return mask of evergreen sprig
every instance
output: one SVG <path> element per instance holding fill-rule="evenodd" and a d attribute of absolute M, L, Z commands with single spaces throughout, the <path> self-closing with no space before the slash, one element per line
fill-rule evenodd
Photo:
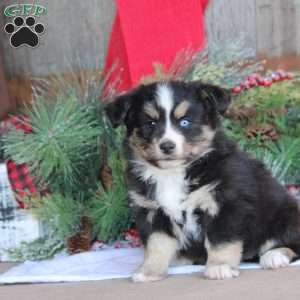
<path fill-rule="evenodd" d="M 97 121 L 89 110 L 87 105 L 80 104 L 75 94 L 71 93 L 64 97 L 60 95 L 55 101 L 49 102 L 42 98 L 37 98 L 33 103 L 31 108 L 26 110 L 32 128 L 32 132 L 25 134 L 20 130 L 12 128 L 4 138 L 4 148 L 5 154 L 13 159 L 18 163 L 26 163 L 29 167 L 32 173 L 39 182 L 44 184 L 46 182 L 50 189 L 59 190 L 62 186 L 64 191 L 77 191 L 82 182 L 86 183 L 85 177 L 88 175 L 89 171 L 86 166 L 87 162 L 97 156 L 102 130 Z"/>
<path fill-rule="evenodd" d="M 66 241 L 66 239 L 75 234 L 79 231 L 82 216 L 85 214 L 85 208 L 82 199 L 75 199 L 69 195 L 64 195 L 60 193 L 56 192 L 42 197 L 37 196 L 33 196 L 30 200 L 25 201 L 27 206 L 33 215 L 37 217 L 46 228 L 46 234 L 49 236 L 55 236 L 57 240 L 64 242 Z"/>
<path fill-rule="evenodd" d="M 106 192 L 102 185 L 99 185 L 97 192 L 95 193 L 90 202 L 89 215 L 93 223 L 95 236 L 99 239 L 106 241 L 118 238 L 124 229 L 128 227 L 130 222 L 130 214 L 129 205 L 127 197 L 127 186 L 125 182 L 125 162 L 118 151 L 111 152 L 109 156 L 108 164 L 112 171 L 113 179 L 112 188 Z"/>
<path fill-rule="evenodd" d="M 241 118 L 238 120 L 225 119 L 224 123 L 227 134 L 237 141 L 242 149 L 250 153 L 255 157 L 263 161 L 277 179 L 283 183 L 300 183 L 300 89 L 299 80 L 296 76 L 295 80 L 279 82 L 269 88 L 261 87 L 254 88 L 244 92 L 235 98 L 232 105 L 232 109 L 242 110 L 251 107 L 255 110 L 255 114 L 249 118 Z M 278 133 L 278 138 L 275 140 L 270 140 L 263 142 L 260 135 L 250 138 L 246 134 L 246 130 L 247 126 L 252 124 L 258 126 L 266 124 L 270 124 Z"/>
<path fill-rule="evenodd" d="M 5 155 L 19 163 L 26 163 L 30 168 L 31 174 L 39 184 L 40 190 L 47 191 L 48 195 L 29 195 L 24 199 L 26 206 L 36 216 L 46 229 L 46 236 L 33 242 L 23 243 L 20 248 L 13 249 L 8 253 L 17 259 L 41 259 L 53 255 L 64 247 L 68 246 L 68 239 L 80 233 L 80 227 L 83 217 L 91 217 L 94 236 L 106 240 L 111 240 L 119 236 L 129 226 L 130 217 L 127 199 L 127 188 L 124 177 L 125 169 L 124 160 L 121 156 L 123 135 L 123 129 L 115 130 L 105 115 L 104 106 L 100 99 L 103 82 L 99 76 L 91 76 L 82 72 L 80 79 L 73 74 L 71 83 L 60 76 L 55 77 L 49 81 L 40 80 L 39 85 L 34 87 L 35 97 L 31 106 L 26 108 L 24 113 L 28 117 L 32 131 L 26 135 L 22 130 L 11 129 L 3 138 Z M 108 163 L 113 175 L 113 184 L 111 189 L 107 190 L 101 185 L 99 176 L 101 168 Z"/>
<path fill-rule="evenodd" d="M 46 259 L 53 256 L 58 252 L 63 250 L 64 246 L 65 246 L 63 242 L 58 240 L 55 238 L 49 238 L 49 236 L 37 239 L 31 242 L 22 242 L 20 246 L 15 248 L 9 249 L 7 251 L 10 261 L 15 262 L 30 260 L 32 261 L 37 260 L 41 260 Z"/>
<path fill-rule="evenodd" d="M 294 80 L 284 80 L 280 82 L 277 82 L 268 88 L 261 86 L 247 90 L 246 92 L 239 94 L 236 98 L 236 102 L 242 105 L 253 105 L 263 110 L 266 109 L 266 103 L 272 107 L 280 105 L 287 105 L 300 106 L 300 75 L 296 73 Z"/>
<path fill-rule="evenodd" d="M 184 77 L 188 80 L 194 81 L 199 80 L 228 88 L 231 88 L 237 85 L 247 76 L 255 72 L 262 70 L 262 64 L 252 59 L 253 55 L 252 51 L 246 46 L 244 37 L 240 36 L 234 41 L 224 40 L 223 42 L 211 43 L 205 49 L 195 56 L 190 68 L 187 71 Z"/>

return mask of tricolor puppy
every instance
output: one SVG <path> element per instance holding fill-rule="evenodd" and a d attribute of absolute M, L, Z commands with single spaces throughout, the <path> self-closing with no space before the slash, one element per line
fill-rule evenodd
<path fill-rule="evenodd" d="M 257 257 L 264 268 L 274 269 L 287 266 L 300 252 L 300 216 L 298 204 L 272 176 L 262 163 L 250 157 L 239 149 L 235 143 L 225 136 L 220 125 L 220 120 L 230 103 L 229 93 L 218 87 L 197 82 L 191 83 L 175 81 L 167 81 L 141 86 L 131 92 L 119 96 L 106 109 L 115 127 L 124 122 L 127 128 L 126 147 L 128 158 L 128 180 L 135 216 L 136 224 L 145 248 L 144 262 L 132 277 L 134 281 L 139 282 L 159 280 L 165 277 L 171 261 L 177 257 L 185 257 L 199 263 L 206 263 L 205 277 L 212 279 L 220 279 L 236 277 L 239 273 L 238 268 L 241 261 Z"/>

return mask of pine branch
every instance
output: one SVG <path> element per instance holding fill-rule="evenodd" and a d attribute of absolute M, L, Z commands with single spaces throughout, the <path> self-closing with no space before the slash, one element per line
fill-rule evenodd
<path fill-rule="evenodd" d="M 74 94 L 69 94 L 67 98 L 59 97 L 56 101 L 48 102 L 41 98 L 36 99 L 33 103 L 31 109 L 27 109 L 27 114 L 31 122 L 32 132 L 28 134 L 24 134 L 21 130 L 12 129 L 4 138 L 4 148 L 5 154 L 13 159 L 18 163 L 27 163 L 32 173 L 43 186 L 45 181 L 52 190 L 59 190 L 62 186 L 65 191 L 77 191 L 83 182 L 86 183 L 85 177 L 89 175 L 90 169 L 86 169 L 86 161 L 93 160 L 99 155 L 99 146 L 102 130 L 94 116 L 86 105 L 81 105 Z"/>
<path fill-rule="evenodd" d="M 46 259 L 52 257 L 57 253 L 63 250 L 64 246 L 63 242 L 51 237 L 47 236 L 48 237 L 38 239 L 31 242 L 22 242 L 20 247 L 10 249 L 6 251 L 9 257 L 10 261 L 16 262 L 30 260 L 41 260 Z"/>
<path fill-rule="evenodd" d="M 55 193 L 42 197 L 33 197 L 25 202 L 31 213 L 38 218 L 41 222 L 47 229 L 48 235 L 55 236 L 57 240 L 64 241 L 71 236 L 79 232 L 80 228 L 81 218 L 85 214 L 85 210 L 82 199 L 75 199 L 71 196 L 65 196 L 59 193 Z"/>
<path fill-rule="evenodd" d="M 125 183 L 125 163 L 123 159 L 119 157 L 119 153 L 116 151 L 112 153 L 111 152 L 108 163 L 112 171 L 113 179 L 112 187 L 110 190 L 106 190 L 100 185 L 97 192 L 91 200 L 90 203 L 89 215 L 94 225 L 94 233 L 98 239 L 108 241 L 119 237 L 124 230 L 128 228 L 130 221 L 130 214 L 127 196 L 127 187 Z"/>
<path fill-rule="evenodd" d="M 235 41 L 224 40 L 224 42 L 212 43 L 202 51 L 194 58 L 190 68 L 185 75 L 185 79 L 193 81 L 198 80 L 229 88 L 231 88 L 239 84 L 247 76 L 258 71 L 262 70 L 261 62 L 257 62 L 252 59 L 253 53 L 249 51 L 249 47 L 245 46 L 245 41 L 242 37 L 238 37 Z"/>

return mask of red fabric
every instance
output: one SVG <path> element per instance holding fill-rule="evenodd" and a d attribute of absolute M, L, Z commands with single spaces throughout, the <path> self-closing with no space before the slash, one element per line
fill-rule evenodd
<path fill-rule="evenodd" d="M 29 172 L 28 166 L 25 164 L 16 164 L 13 160 L 9 160 L 5 163 L 7 164 L 8 175 L 12 189 L 18 195 L 17 199 L 20 205 L 20 207 L 24 208 L 24 204 L 19 200 L 26 195 L 32 193 L 36 193 L 37 189 L 34 183 L 34 181 Z M 11 125 L 15 126 L 16 129 L 23 130 L 26 134 L 32 131 L 31 127 L 27 118 L 20 116 L 11 116 L 3 121 L 1 125 L 2 130 L 5 132 L 10 124 Z"/>
<path fill-rule="evenodd" d="M 29 124 L 29 119 L 23 116 L 11 116 L 7 118 L 2 122 L 2 127 L 4 131 L 8 125 L 12 125 L 15 126 L 16 129 L 20 129 L 27 133 L 31 132 L 32 129 L 30 125 Z"/>
<path fill-rule="evenodd" d="M 29 173 L 29 170 L 26 164 L 16 164 L 14 161 L 10 160 L 7 163 L 8 174 L 9 178 L 12 188 L 16 194 L 20 197 L 23 197 L 28 194 L 36 193 L 38 191 L 37 190 L 32 178 Z M 24 208 L 24 207 L 23 203 L 19 201 L 18 197 L 18 202 L 19 202 L 21 207 Z"/>
<path fill-rule="evenodd" d="M 120 77 L 120 81 L 117 89 L 120 91 L 129 89 L 138 84 L 142 76 L 148 75 L 153 73 L 153 63 L 160 63 L 164 65 L 167 71 L 172 64 L 177 54 L 184 49 L 195 51 L 199 50 L 205 45 L 204 13 L 209 0 L 116 0 L 117 8 L 116 17 L 113 26 L 108 49 L 104 70 L 107 75 L 111 72 L 107 83 L 115 83 Z"/>

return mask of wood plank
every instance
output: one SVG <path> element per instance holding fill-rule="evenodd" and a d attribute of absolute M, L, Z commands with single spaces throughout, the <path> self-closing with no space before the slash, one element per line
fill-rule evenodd
<path fill-rule="evenodd" d="M 4 62 L 6 66 L 6 73 L 9 78 L 18 75 L 23 75 L 41 76 L 59 72 L 68 72 L 75 69 L 96 69 L 103 61 L 109 35 L 115 12 L 114 1 L 100 0 L 91 0 L 87 1 L 75 0 L 54 0 L 50 1 L 42 0 L 38 3 L 45 6 L 49 9 L 47 15 L 39 17 L 39 22 L 45 23 L 46 31 L 40 40 L 40 45 L 36 48 L 22 47 L 15 49 L 10 46 L 7 34 L 1 29 L 0 38 L 3 42 L 4 56 Z M 12 18 L 7 18 L 2 15 L 0 18 L 0 27 L 2 28 L 7 21 L 12 21 Z M 11 4 L 11 0 L 1 0 L 0 9 L 3 10 L 6 5 Z"/>
<path fill-rule="evenodd" d="M 213 43 L 222 46 L 225 40 L 233 42 L 242 36 L 244 38 L 246 47 L 252 50 L 254 55 L 256 52 L 256 15 L 255 1 L 241 0 L 211 0 L 206 15 L 206 26 L 208 43 L 212 44 Z"/>
<path fill-rule="evenodd" d="M 15 104 L 13 100 L 9 98 L 7 87 L 7 82 L 4 73 L 4 67 L 3 67 L 1 51 L 0 52 L 0 120 L 7 115 L 7 114 L 15 109 Z"/>
<path fill-rule="evenodd" d="M 294 54 L 299 53 L 300 43 L 299 27 L 300 23 L 299 19 L 300 1 L 298 0 L 256 0 L 256 9 L 257 29 L 256 33 L 257 37 L 257 50 L 259 54 L 265 54 L 269 56 L 276 56 Z"/>

